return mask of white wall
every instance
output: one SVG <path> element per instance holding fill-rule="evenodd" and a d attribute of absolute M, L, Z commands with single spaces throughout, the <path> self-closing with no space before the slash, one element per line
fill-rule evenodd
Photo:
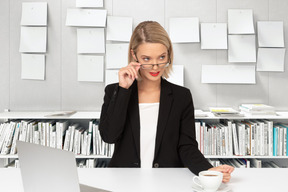
<path fill-rule="evenodd" d="M 35 111 L 40 110 L 100 110 L 102 105 L 104 93 L 104 83 L 77 82 L 76 28 L 65 26 L 67 8 L 75 7 L 75 0 L 45 0 L 48 4 L 48 50 L 46 54 L 46 81 L 21 80 L 21 59 L 19 51 L 21 10 L 22 2 L 32 0 L 0 0 L 0 112 L 7 108 L 14 111 L 31 110 Z M 227 64 L 227 50 L 200 50 L 200 42 L 191 44 L 174 44 L 175 55 L 174 64 L 185 65 L 185 86 L 190 88 L 193 96 L 195 108 L 206 109 L 210 106 L 231 106 L 236 107 L 242 103 L 266 103 L 274 106 L 279 110 L 288 110 L 288 100 L 286 96 L 288 92 L 288 72 L 256 72 L 256 85 L 201 84 L 201 64 Z M 234 8 L 253 9 L 255 22 L 263 20 L 284 21 L 285 37 L 288 37 L 288 0 L 282 0 L 167 0 L 104 0 L 104 6 L 108 11 L 108 15 L 133 17 L 133 27 L 143 20 L 156 20 L 168 30 L 169 17 L 199 17 L 200 22 L 227 22 L 227 9 Z M 286 51 L 285 67 L 287 71 L 288 56 Z"/>

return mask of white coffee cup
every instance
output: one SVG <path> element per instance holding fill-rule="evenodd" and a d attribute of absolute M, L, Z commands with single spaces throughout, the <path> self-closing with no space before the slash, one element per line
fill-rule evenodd
<path fill-rule="evenodd" d="M 205 192 L 216 192 L 220 185 L 221 185 L 222 181 L 223 175 L 221 172 L 217 171 L 212 171 L 206 170 L 208 171 L 203 171 L 199 172 L 199 176 L 194 176 L 193 178 L 193 182 L 197 185 L 201 187 Z"/>

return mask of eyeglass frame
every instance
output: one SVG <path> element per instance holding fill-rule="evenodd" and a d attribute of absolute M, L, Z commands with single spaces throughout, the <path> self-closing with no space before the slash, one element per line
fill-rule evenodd
<path fill-rule="evenodd" d="M 168 67 L 171 63 L 171 60 L 169 52 L 168 51 L 169 58 L 168 62 L 164 63 L 152 64 L 142 64 L 138 61 L 140 60 L 138 59 L 135 51 L 133 51 L 135 56 L 137 60 L 135 61 L 141 64 L 141 66 L 140 64 L 141 68 L 145 70 L 146 69 L 153 69 L 154 65 L 155 65 L 159 66 L 157 67 L 163 69 Z M 147 65 L 146 66 L 148 65 L 152 67 L 150 68 L 143 68 L 143 65 Z M 165 66 L 164 67 L 160 67 L 161 64 L 165 64 Z"/>

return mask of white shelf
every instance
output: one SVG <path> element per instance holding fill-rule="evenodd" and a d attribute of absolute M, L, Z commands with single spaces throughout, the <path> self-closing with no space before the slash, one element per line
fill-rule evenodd
<path fill-rule="evenodd" d="M 4 112 L 0 113 L 0 119 L 100 119 L 100 112 L 98 111 L 77 112 L 74 114 L 70 116 L 51 116 L 47 117 L 46 115 L 50 114 L 54 112 L 55 114 L 55 111 L 38 112 L 26 112 L 22 111 L 24 112 Z M 251 116 L 238 117 L 236 116 L 226 117 L 222 117 L 214 116 L 214 114 L 210 112 L 203 112 L 208 115 L 206 116 L 208 117 L 200 117 L 196 116 L 195 119 L 207 120 L 228 119 L 267 119 L 278 120 L 276 119 L 283 120 L 288 120 L 288 112 L 277 112 L 277 115 L 271 115 Z"/>
<path fill-rule="evenodd" d="M 209 155 L 205 155 L 205 158 L 209 158 L 209 159 L 213 158 L 217 159 L 215 158 L 224 159 L 238 159 L 242 158 L 251 159 L 256 159 L 254 158 L 259 159 L 288 159 L 288 156 L 225 156 Z"/>
<path fill-rule="evenodd" d="M 288 156 L 225 156 L 209 155 L 205 155 L 205 158 L 214 159 L 218 158 L 221 159 L 236 159 L 243 158 L 250 159 L 254 158 L 261 159 L 288 159 Z M 101 155 L 75 155 L 75 158 L 79 159 L 84 158 L 82 159 L 91 158 L 112 158 L 107 156 Z M 14 158 L 18 158 L 18 155 L 16 154 L 14 155 L 0 155 L 0 159 Z"/>
<path fill-rule="evenodd" d="M 107 156 L 101 155 L 75 155 L 75 158 L 78 159 L 94 158 L 112 158 Z M 18 155 L 16 154 L 14 155 L 0 155 L 0 159 L 16 158 L 18 158 Z"/>
<path fill-rule="evenodd" d="M 206 116 L 208 117 L 201 117 L 195 116 L 195 119 L 202 120 L 209 120 L 226 119 L 240 119 L 238 120 L 247 119 L 263 119 L 280 120 L 288 120 L 288 112 L 276 112 L 277 115 L 249 115 L 251 116 L 247 115 L 241 117 L 237 116 L 222 117 L 216 116 L 213 113 L 209 112 L 203 112 L 208 115 Z"/>
<path fill-rule="evenodd" d="M 47 117 L 46 115 L 53 113 L 55 113 L 55 111 L 47 111 L 45 112 L 4 112 L 0 113 L 0 119 L 100 119 L 100 112 L 93 111 L 89 112 L 77 112 L 74 114 L 70 116 L 51 116 Z"/>

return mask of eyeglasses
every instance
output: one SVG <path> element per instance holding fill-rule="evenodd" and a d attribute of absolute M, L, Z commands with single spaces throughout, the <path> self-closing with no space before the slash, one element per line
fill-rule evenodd
<path fill-rule="evenodd" d="M 170 58 L 169 56 L 169 61 L 164 63 L 152 64 L 142 64 L 139 66 L 143 69 L 151 69 L 156 65 L 158 68 L 162 69 L 168 67 L 170 64 Z M 139 62 L 139 60 L 136 55 L 136 52 L 134 52 L 135 56 L 137 60 L 136 62 Z"/>
<path fill-rule="evenodd" d="M 168 62 L 166 63 L 152 64 L 142 64 L 140 65 L 142 69 L 152 69 L 154 66 L 155 64 L 158 68 L 162 68 L 160 69 L 168 67 L 170 63 Z"/>

